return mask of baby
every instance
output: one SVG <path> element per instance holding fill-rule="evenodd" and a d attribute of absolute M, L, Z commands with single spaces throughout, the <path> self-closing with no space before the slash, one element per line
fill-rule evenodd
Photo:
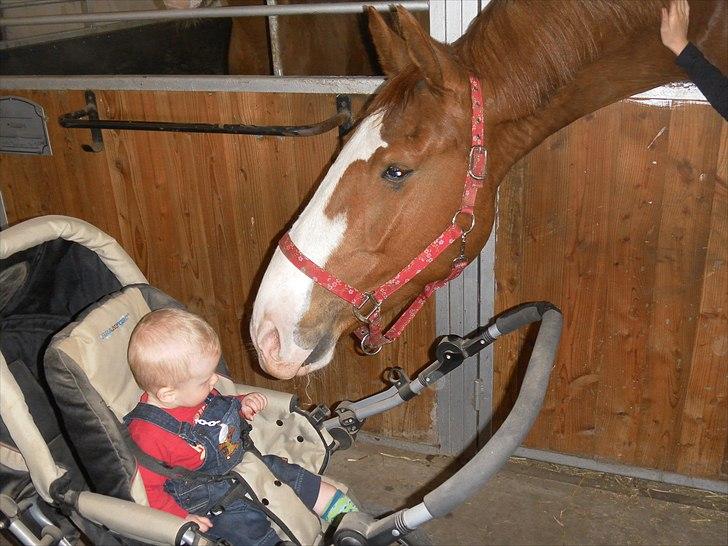
<path fill-rule="evenodd" d="M 161 309 L 147 314 L 137 325 L 131 335 L 128 350 L 128 360 L 136 382 L 144 390 L 139 403 L 125 418 L 131 437 L 144 452 L 168 466 L 196 470 L 209 475 L 225 475 L 238 464 L 246 450 L 255 449 L 249 435 L 251 427 L 248 421 L 267 406 L 266 396 L 256 392 L 233 397 L 220 395 L 214 388 L 218 378 L 216 370 L 221 354 L 219 339 L 212 327 L 200 317 L 181 309 Z M 231 487 L 227 481 L 213 481 L 200 487 L 200 482 L 183 478 L 171 479 L 139 466 L 150 505 L 198 524 L 201 530 L 216 539 L 225 539 L 233 544 L 264 546 L 277 544 L 280 540 L 263 512 L 254 503 L 237 497 L 221 512 L 217 507 Z M 275 476 L 290 486 L 306 505 L 326 521 L 331 521 L 341 514 L 357 509 L 347 496 L 317 475 L 274 455 L 260 457 Z"/>

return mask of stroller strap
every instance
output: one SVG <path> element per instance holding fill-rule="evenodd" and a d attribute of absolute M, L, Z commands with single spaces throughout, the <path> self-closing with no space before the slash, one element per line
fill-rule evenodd
<path fill-rule="evenodd" d="M 213 475 L 205 473 L 201 471 L 197 471 L 178 466 L 170 466 L 146 453 L 135 443 L 126 427 L 120 426 L 122 435 L 127 446 L 141 466 L 142 466 L 155 473 L 163 476 L 169 479 L 183 479 L 197 481 L 204 483 L 223 480 L 227 478 L 226 476 Z"/>
<path fill-rule="evenodd" d="M 170 433 L 181 437 L 186 440 L 190 437 L 191 424 L 186 422 L 177 420 L 168 413 L 153 405 L 140 402 L 123 418 L 124 424 L 128 427 L 131 422 L 136 419 L 150 423 Z"/>

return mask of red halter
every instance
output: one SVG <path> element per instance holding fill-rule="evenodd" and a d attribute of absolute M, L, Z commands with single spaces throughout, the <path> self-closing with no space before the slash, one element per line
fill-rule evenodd
<path fill-rule="evenodd" d="M 483 100 L 479 80 L 470 75 L 472 115 L 471 145 L 468 162 L 468 169 L 460 208 L 456 211 L 448 228 L 402 270 L 394 277 L 371 292 L 361 292 L 314 263 L 297 248 L 287 232 L 279 242 L 280 249 L 292 264 L 318 284 L 344 300 L 352 304 L 354 315 L 363 324 L 353 332 L 359 337 L 362 351 L 369 356 L 378 353 L 382 346 L 395 340 L 423 306 L 427 299 L 440 287 L 459 275 L 468 263 L 464 254 L 466 238 L 475 225 L 474 206 L 477 193 L 485 176 L 487 153 L 484 142 Z M 422 291 L 385 334 L 382 330 L 381 309 L 382 302 L 411 280 L 431 263 L 454 242 L 460 238 L 460 254 L 453 260 L 451 272 L 446 278 L 427 284 Z M 461 215 L 470 217 L 470 225 L 464 229 L 456 222 Z M 364 309 L 367 305 L 371 306 L 368 312 Z"/>

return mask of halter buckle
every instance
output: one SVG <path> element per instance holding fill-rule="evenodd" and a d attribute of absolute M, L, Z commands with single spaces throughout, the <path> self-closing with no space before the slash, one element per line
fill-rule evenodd
<path fill-rule="evenodd" d="M 377 301 L 373 292 L 364 292 L 365 300 L 358 306 L 353 306 L 352 310 L 355 317 L 361 322 L 365 324 L 369 324 L 371 318 L 375 313 L 379 314 L 381 307 L 381 302 Z M 367 314 L 363 313 L 362 310 L 367 303 L 371 303 L 373 307 Z M 368 333 L 365 337 L 368 337 Z"/>
<path fill-rule="evenodd" d="M 477 180 L 484 180 L 486 177 L 487 149 L 481 145 L 475 145 L 470 148 L 468 163 L 468 175 Z M 482 155 L 483 159 L 482 160 L 481 172 L 476 174 L 478 155 Z"/>
<path fill-rule="evenodd" d="M 381 351 L 382 345 L 377 346 L 376 348 L 372 348 L 368 343 L 371 333 L 369 332 L 363 336 L 360 342 L 360 348 L 363 353 L 368 356 L 372 356 L 377 354 Z"/>

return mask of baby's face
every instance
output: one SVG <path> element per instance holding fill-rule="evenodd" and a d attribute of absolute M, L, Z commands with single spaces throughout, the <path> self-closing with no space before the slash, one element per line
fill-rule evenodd
<path fill-rule="evenodd" d="M 215 372 L 220 356 L 219 352 L 207 355 L 201 355 L 198 360 L 191 365 L 190 372 L 191 376 L 188 380 L 177 385 L 174 389 L 175 401 L 178 406 L 193 407 L 202 403 L 218 381 L 218 376 Z"/>

